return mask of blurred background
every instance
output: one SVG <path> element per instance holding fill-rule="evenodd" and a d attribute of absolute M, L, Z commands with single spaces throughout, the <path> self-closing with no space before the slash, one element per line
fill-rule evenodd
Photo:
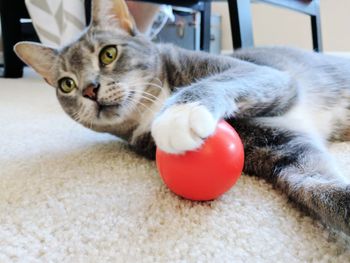
<path fill-rule="evenodd" d="M 256 45 L 269 45 L 273 44 L 280 45 L 289 45 L 308 49 L 312 49 L 312 40 L 310 32 L 310 20 L 308 16 L 286 9 L 256 2 L 251 5 L 253 21 L 254 39 Z M 350 52 L 350 0 L 320 0 L 320 9 L 324 51 L 329 52 Z M 222 31 L 226 33 L 222 35 L 222 49 L 225 51 L 232 51 L 232 42 L 227 4 L 223 2 L 212 3 L 212 12 L 222 16 Z"/>
<path fill-rule="evenodd" d="M 228 54 L 241 47 L 245 47 L 269 45 L 285 45 L 323 52 L 350 55 L 350 15 L 350 0 L 201 0 L 191 0 L 187 1 L 173 0 L 143 0 L 142 3 L 162 4 L 154 21 L 152 29 L 147 32 L 155 42 L 170 42 L 187 49 L 196 50 L 202 50 L 217 54 L 221 53 Z M 0 74 L 6 77 L 21 77 L 23 65 L 17 58 L 12 50 L 15 43 L 22 40 L 40 41 L 51 46 L 62 46 L 78 36 L 83 28 L 88 24 L 91 6 L 90 0 L 20 0 L 14 1 L 0 0 L 0 11 L 2 34 L 0 30 Z M 137 1 L 128 1 L 136 6 L 132 11 L 144 12 Z"/>

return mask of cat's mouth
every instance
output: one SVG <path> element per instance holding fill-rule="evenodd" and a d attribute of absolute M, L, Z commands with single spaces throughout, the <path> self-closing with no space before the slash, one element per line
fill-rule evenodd
<path fill-rule="evenodd" d="M 118 117 L 119 115 L 117 111 L 120 106 L 120 104 L 108 105 L 98 104 L 97 114 L 97 118 L 101 118 L 102 115 L 108 117 Z"/>
<path fill-rule="evenodd" d="M 120 117 L 125 113 L 121 113 L 122 108 L 129 102 L 133 100 L 133 97 L 135 93 L 135 91 L 131 91 L 116 99 L 118 100 L 105 101 L 101 101 L 97 100 L 96 102 L 97 108 L 97 118 L 99 119 L 104 118 L 111 119 L 116 117 Z"/>

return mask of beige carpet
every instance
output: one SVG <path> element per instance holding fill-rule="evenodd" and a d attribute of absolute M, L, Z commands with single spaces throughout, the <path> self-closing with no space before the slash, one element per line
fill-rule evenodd
<path fill-rule="evenodd" d="M 27 73 L 25 79 L 11 80 L 0 79 L 0 262 L 289 262 L 350 262 L 350 245 L 346 238 L 329 233 L 318 223 L 296 210 L 285 198 L 262 181 L 251 177 L 243 177 L 233 189 L 218 200 L 210 203 L 196 203 L 182 200 L 169 192 L 159 179 L 154 163 L 138 157 L 129 151 L 115 137 L 95 133 L 80 126 L 64 115 L 56 100 L 54 89 L 47 86 L 32 73 Z M 343 143 L 332 146 L 341 167 L 350 175 L 350 144 Z"/>

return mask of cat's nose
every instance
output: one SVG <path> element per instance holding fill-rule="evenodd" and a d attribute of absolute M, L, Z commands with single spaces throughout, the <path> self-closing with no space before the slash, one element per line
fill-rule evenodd
<path fill-rule="evenodd" d="M 90 99 L 94 101 L 97 101 L 98 89 L 99 91 L 100 84 L 98 83 L 90 83 L 83 91 L 83 96 L 86 98 Z"/>

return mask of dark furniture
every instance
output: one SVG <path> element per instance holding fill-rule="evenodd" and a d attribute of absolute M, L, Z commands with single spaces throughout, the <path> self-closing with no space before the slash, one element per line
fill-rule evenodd
<path fill-rule="evenodd" d="M 211 8 L 211 4 L 212 0 L 190 0 L 186 1 L 182 0 L 134 0 L 137 1 L 148 2 L 160 4 L 166 4 L 175 6 L 186 7 L 191 8 L 201 13 L 201 26 L 200 30 L 201 34 L 200 45 L 200 49 L 205 51 L 209 51 L 210 45 L 210 26 Z"/>
<path fill-rule="evenodd" d="M 231 27 L 232 31 L 233 45 L 235 49 L 239 48 L 250 47 L 254 45 L 253 38 L 252 22 L 251 9 L 251 0 L 228 0 L 231 20 Z M 319 0 L 257 0 L 253 2 L 258 2 L 275 5 L 276 6 L 286 8 L 309 15 L 311 19 L 311 23 L 313 46 L 314 50 L 319 52 L 323 50 L 322 42 L 321 27 L 320 11 L 319 4 Z"/>
<path fill-rule="evenodd" d="M 21 24 L 20 21 L 21 18 L 29 18 L 29 15 L 25 6 L 24 1 L 16 1 L 0 0 L 0 10 L 2 30 L 3 47 L 4 61 L 4 76 L 12 78 L 21 77 L 22 75 L 23 64 L 17 57 L 13 51 L 13 47 L 18 41 L 23 40 L 29 40 L 38 41 L 37 35 L 31 25 L 27 24 Z"/>

